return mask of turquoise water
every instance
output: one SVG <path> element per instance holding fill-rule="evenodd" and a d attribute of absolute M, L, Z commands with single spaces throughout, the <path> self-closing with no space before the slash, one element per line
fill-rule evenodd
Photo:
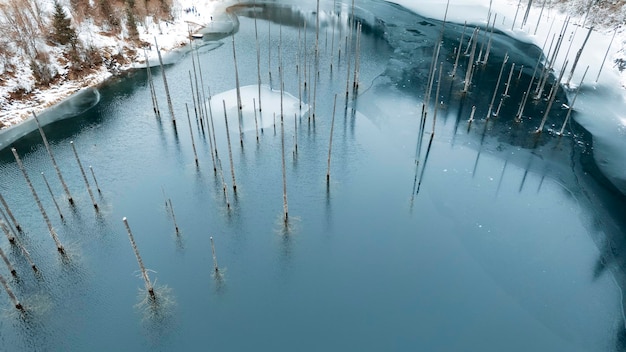
<path fill-rule="evenodd" d="M 60 257 L 9 149 L 0 151 L 0 190 L 26 232 L 19 237 L 42 271 L 35 276 L 15 249 L 3 238 L 2 246 L 17 267 L 19 277 L 8 281 L 27 311 L 17 314 L 6 297 L 1 300 L 0 338 L 8 350 L 369 350 L 600 351 L 623 350 L 624 325 L 622 299 L 623 198 L 594 166 L 591 137 L 574 123 L 568 129 L 572 134 L 560 139 L 547 133 L 538 137 L 530 133 L 539 124 L 546 102 L 530 106 L 521 126 L 512 121 L 539 50 L 496 33 L 489 65 L 477 72 L 470 94 L 459 94 L 463 83 L 444 74 L 435 135 L 426 161 L 432 111 L 429 116 L 418 169 L 415 160 L 420 111 L 433 49 L 441 25 L 386 3 L 371 1 L 361 3 L 355 17 L 363 22 L 359 98 L 345 100 L 346 72 L 345 49 L 338 62 L 338 44 L 346 34 L 349 7 L 324 3 L 315 120 L 306 112 L 297 118 L 298 154 L 294 155 L 294 116 L 285 119 L 286 170 L 290 220 L 286 228 L 282 219 L 281 133 L 270 122 L 280 106 L 263 105 L 263 129 L 257 144 L 251 115 L 244 116 L 244 147 L 239 146 L 237 116 L 228 115 L 238 193 L 232 187 L 221 101 L 212 100 L 219 153 L 232 207 L 227 209 L 220 177 L 214 175 L 208 140 L 191 118 L 200 165 L 196 168 L 183 104 L 192 104 L 189 85 L 190 53 L 165 68 L 177 119 L 176 132 L 169 118 L 159 68 L 153 69 L 162 118 L 153 117 L 146 71 L 129 72 L 98 87 L 98 94 L 84 96 L 72 106 L 94 106 L 76 116 L 52 123 L 44 128 L 77 206 L 69 207 L 37 131 L 14 143 L 68 254 Z M 239 25 L 235 38 L 241 86 L 257 84 L 254 12 L 258 18 L 263 84 L 278 88 L 278 32 L 282 34 L 285 91 L 298 98 L 298 77 L 298 30 L 306 19 L 309 64 L 314 53 L 315 3 L 292 7 L 268 3 L 253 12 L 243 5 L 236 9 Z M 206 84 L 214 95 L 236 88 L 230 36 L 215 42 L 196 42 Z M 511 60 L 527 66 L 498 118 L 484 121 L 503 57 L 508 50 Z M 157 303 L 148 301 L 121 217 L 127 217 L 144 262 L 156 287 Z M 95 194 L 101 212 L 94 212 L 70 146 L 73 139 L 84 166 L 93 167 L 103 194 Z M 450 72 L 462 26 L 448 24 L 441 55 L 445 72 Z M 325 180 L 334 94 L 338 94 L 329 185 Z M 45 171 L 66 220 L 61 221 L 38 173 Z M 209 236 L 214 237 L 221 276 L 214 276 Z M 181 233 L 177 236 L 164 200 L 170 197 Z M 561 94 L 549 121 L 556 123 L 564 118 Z M 334 66 L 330 71 L 331 27 L 335 25 Z M 467 122 L 472 106 L 477 105 L 476 120 L 469 129 Z M 268 42 L 272 43 L 271 62 L 268 66 Z"/>

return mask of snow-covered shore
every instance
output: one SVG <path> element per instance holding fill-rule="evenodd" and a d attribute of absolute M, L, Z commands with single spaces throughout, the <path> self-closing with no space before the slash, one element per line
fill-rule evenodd
<path fill-rule="evenodd" d="M 106 56 L 111 56 L 118 53 L 129 52 L 134 53 L 126 62 L 117 64 L 107 70 L 103 65 L 98 69 L 79 79 L 62 79 L 46 88 L 35 88 L 29 73 L 28 64 L 24 63 L 16 67 L 17 73 L 12 77 L 4 75 L 3 82 L 0 86 L 0 130 L 22 123 L 31 116 L 32 112 L 38 113 L 59 103 L 82 89 L 97 86 L 118 72 L 146 66 L 143 51 L 125 39 L 123 33 L 121 39 L 112 37 L 98 31 L 99 29 L 89 24 L 83 24 L 84 28 L 79 32 L 79 38 L 84 42 L 95 47 Z M 189 43 L 189 31 L 194 31 L 215 21 L 223 14 L 230 1 L 219 1 L 207 0 L 199 1 L 181 0 L 175 2 L 173 9 L 175 20 L 171 22 L 155 22 L 150 18 L 138 25 L 139 37 L 142 42 L 154 43 L 155 37 L 162 52 L 168 53 Z M 13 99 L 10 93 L 25 86 L 33 88 L 24 99 Z M 157 52 L 152 44 L 147 51 L 150 65 L 158 65 Z M 54 68 L 61 75 L 67 72 L 67 68 L 58 63 Z M 48 1 L 45 6 L 50 7 L 52 2 Z M 52 48 L 48 48 L 52 54 L 56 51 Z M 188 11 L 193 7 L 194 11 Z"/>

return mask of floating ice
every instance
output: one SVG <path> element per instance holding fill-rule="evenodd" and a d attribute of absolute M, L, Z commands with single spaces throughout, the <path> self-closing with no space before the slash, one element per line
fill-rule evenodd
<path fill-rule="evenodd" d="M 37 116 L 42 126 L 61 120 L 76 116 L 94 107 L 100 100 L 100 92 L 95 88 L 90 87 L 81 90 L 59 103 L 45 110 Z M 0 131 L 0 150 L 6 147 L 20 138 L 37 129 L 36 123 L 32 115 L 23 122 Z"/>
<path fill-rule="evenodd" d="M 255 130 L 255 121 L 254 104 L 253 100 L 256 101 L 257 118 L 259 129 L 273 127 L 275 113 L 277 126 L 279 126 L 281 110 L 281 91 L 272 89 L 266 85 L 261 85 L 261 105 L 262 111 L 259 113 L 259 89 L 258 85 L 248 85 L 240 88 L 241 102 L 241 124 L 242 132 L 251 131 Z M 223 104 L 224 100 L 229 121 L 233 121 L 238 116 L 237 99 L 237 90 L 233 89 L 214 95 L 211 99 L 211 105 L 214 123 L 216 125 L 216 129 L 224 126 L 223 113 L 224 115 Z M 300 100 L 287 92 L 283 92 L 283 98 L 282 108 L 283 114 L 286 120 L 292 122 L 294 115 L 303 116 L 308 112 L 309 106 L 303 102 L 300 109 Z M 229 123 L 229 129 L 231 133 L 235 133 L 238 129 L 237 125 Z"/>

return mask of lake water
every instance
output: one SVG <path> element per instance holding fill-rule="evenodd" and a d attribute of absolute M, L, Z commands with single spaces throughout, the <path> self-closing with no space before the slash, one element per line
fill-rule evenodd
<path fill-rule="evenodd" d="M 9 148 L 0 151 L 0 190 L 26 231 L 19 237 L 42 272 L 34 276 L 20 253 L 3 238 L 2 247 L 18 270 L 18 279 L 1 270 L 27 311 L 19 314 L 3 292 L 0 337 L 6 350 L 236 350 L 621 351 L 626 349 L 622 288 L 626 286 L 623 255 L 625 250 L 624 197 L 596 167 L 591 136 L 573 121 L 562 138 L 548 132 L 534 134 L 548 102 L 529 103 L 521 124 L 513 120 L 541 50 L 495 32 L 488 64 L 478 67 L 469 93 L 461 94 L 468 58 L 462 55 L 456 79 L 450 77 L 463 25 L 447 24 L 439 60 L 444 61 L 434 138 L 428 149 L 434 105 L 428 114 L 425 137 L 416 167 L 419 122 L 434 46 L 442 25 L 392 4 L 360 0 L 354 16 L 361 24 L 359 91 L 346 97 L 347 66 L 345 46 L 351 11 L 350 5 L 323 1 L 320 9 L 319 74 L 316 90 L 311 80 L 304 91 L 304 22 L 306 26 L 307 75 L 315 78 L 315 2 L 234 7 L 238 70 L 242 93 L 243 148 L 239 143 L 232 41 L 231 36 L 210 36 L 196 42 L 206 88 L 210 87 L 217 145 L 231 208 L 227 208 L 220 174 L 214 174 L 208 134 L 200 132 L 194 115 L 189 76 L 193 61 L 189 50 L 165 68 L 178 125 L 175 131 L 169 116 L 159 67 L 152 69 L 162 117 L 154 118 L 145 69 L 124 74 L 41 115 L 43 121 L 57 120 L 44 128 L 77 206 L 70 207 L 37 131 L 13 142 L 68 255 L 59 255 Z M 516 71 L 498 118 L 485 119 L 505 53 L 517 67 L 525 66 L 518 81 Z M 121 218 L 127 217 L 142 257 L 156 288 L 156 302 L 149 301 Z M 283 62 L 285 159 L 289 214 L 288 227 L 283 223 L 279 58 Z M 84 166 L 93 165 L 102 193 L 94 195 L 101 211 L 95 213 L 69 142 L 74 141 Z M 257 98 L 255 16 L 261 48 L 262 106 L 258 144 L 251 98 Z M 564 117 L 565 95 L 559 92 L 546 126 L 559 130 Z M 233 192 L 222 99 L 226 100 L 237 193 Z M 334 124 L 330 182 L 326 184 L 327 160 L 335 93 L 338 97 Z M 66 220 L 58 216 L 39 172 L 45 172 Z M 184 103 L 189 104 L 199 166 L 195 165 Z M 221 276 L 214 275 L 209 236 L 214 238 Z M 165 200 L 170 197 L 181 234 L 177 235 Z M 475 121 L 468 127 L 472 106 L 476 106 Z M 466 30 L 464 47 L 472 31 Z M 495 105 L 505 87 L 502 82 Z"/>

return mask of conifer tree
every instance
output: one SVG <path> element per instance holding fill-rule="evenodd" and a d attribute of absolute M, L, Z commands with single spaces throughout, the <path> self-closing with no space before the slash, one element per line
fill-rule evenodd
<path fill-rule="evenodd" d="M 55 0 L 54 3 L 54 11 L 53 15 L 52 24 L 53 28 L 52 39 L 59 44 L 63 45 L 70 44 L 74 45 L 77 37 L 76 32 L 71 26 L 71 20 L 66 14 L 59 2 Z"/>
<path fill-rule="evenodd" d="M 120 21 L 116 14 L 113 10 L 113 8 L 110 3 L 110 0 L 98 0 L 100 16 L 110 28 L 112 30 L 118 33 L 120 32 Z"/>
<path fill-rule="evenodd" d="M 138 40 L 139 36 L 135 16 L 133 12 L 134 10 L 134 4 L 135 6 L 134 0 L 126 0 L 126 26 L 128 31 L 129 37 L 133 40 Z"/>

